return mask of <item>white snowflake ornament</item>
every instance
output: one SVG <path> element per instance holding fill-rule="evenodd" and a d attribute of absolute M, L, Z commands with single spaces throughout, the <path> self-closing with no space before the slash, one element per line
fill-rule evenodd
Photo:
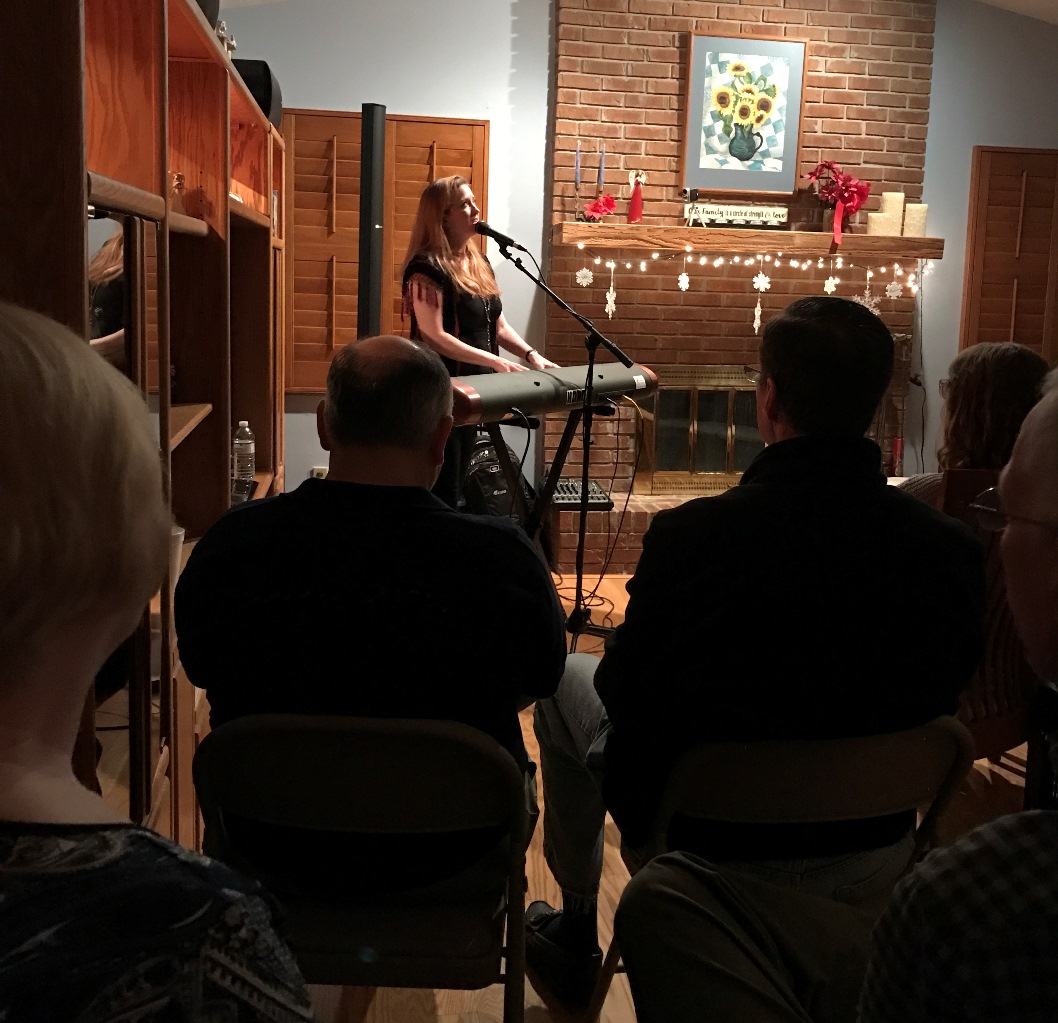
<path fill-rule="evenodd" d="M 892 299 L 897 299 L 901 297 L 903 293 L 903 286 L 898 280 L 891 280 L 886 286 L 885 293 L 887 298 Z"/>
<path fill-rule="evenodd" d="M 840 279 L 832 275 L 825 280 L 823 287 L 826 294 L 831 295 L 837 290 L 837 286 Z"/>
<path fill-rule="evenodd" d="M 606 294 L 606 299 L 605 312 L 611 320 L 616 310 L 616 291 L 612 282 Z"/>
<path fill-rule="evenodd" d="M 762 292 L 769 290 L 771 286 L 770 277 L 761 271 L 753 279 L 753 286 L 757 291 Z"/>
<path fill-rule="evenodd" d="M 677 283 L 680 290 L 684 291 L 688 290 L 690 279 L 688 274 L 684 272 L 679 275 L 677 279 Z"/>
<path fill-rule="evenodd" d="M 862 294 L 852 299 L 864 306 L 873 313 L 878 314 L 880 307 L 880 300 L 871 291 L 869 283 Z"/>
<path fill-rule="evenodd" d="M 758 297 L 754 313 L 754 318 L 753 325 L 755 334 L 759 333 L 759 331 L 762 321 L 762 307 L 760 297 Z"/>
<path fill-rule="evenodd" d="M 575 278 L 577 284 L 585 288 L 592 284 L 594 278 L 594 274 L 589 268 L 585 267 L 577 271 Z"/>

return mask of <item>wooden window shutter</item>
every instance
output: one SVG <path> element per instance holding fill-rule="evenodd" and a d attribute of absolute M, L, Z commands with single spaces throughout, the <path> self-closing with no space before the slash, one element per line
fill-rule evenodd
<path fill-rule="evenodd" d="M 359 263 L 360 113 L 290 110 L 283 115 L 287 166 L 289 231 L 286 256 L 288 299 L 286 391 L 316 393 L 324 391 L 327 370 L 334 352 L 357 337 L 357 300 Z M 385 166 L 384 231 L 381 332 L 407 334 L 408 326 L 401 318 L 401 281 L 402 267 L 420 194 L 431 179 L 459 173 L 469 180 L 484 214 L 487 198 L 488 122 L 391 115 L 387 117 Z"/>
<path fill-rule="evenodd" d="M 1056 304 L 1058 300 L 1058 150 L 1047 150 L 975 147 L 974 154 L 960 349 L 980 342 L 1013 341 L 1034 349 L 1052 364 L 1058 359 Z"/>
<path fill-rule="evenodd" d="M 454 121 L 437 118 L 401 116 L 387 117 L 385 176 L 386 182 L 384 264 L 393 268 L 383 279 L 382 314 L 382 332 L 407 334 L 409 325 L 401 320 L 401 293 L 402 269 L 421 193 L 432 180 L 458 174 L 468 179 L 481 211 L 482 220 L 487 218 L 488 148 L 488 123 L 481 121 Z"/>
<path fill-rule="evenodd" d="M 357 290 L 358 268 L 361 114 L 287 112 L 284 117 L 289 194 L 288 213 L 289 223 L 287 260 L 288 314 L 287 333 L 287 390 L 316 392 L 324 390 L 327 370 L 334 352 L 357 337 Z"/>

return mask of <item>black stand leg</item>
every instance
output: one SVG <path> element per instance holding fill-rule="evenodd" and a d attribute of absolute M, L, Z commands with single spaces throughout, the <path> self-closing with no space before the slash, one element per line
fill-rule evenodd
<path fill-rule="evenodd" d="M 539 498 L 527 523 L 527 531 L 530 537 L 535 539 L 541 527 L 544 514 L 550 505 L 559 481 L 564 464 L 581 418 L 581 408 L 570 412 L 566 425 Z"/>
<path fill-rule="evenodd" d="M 585 604 L 583 594 L 583 572 L 589 492 L 589 480 L 594 372 L 597 349 L 601 345 L 609 350 L 621 363 L 630 368 L 633 364 L 631 359 L 616 345 L 600 333 L 588 318 L 578 313 L 545 283 L 524 266 L 521 259 L 512 255 L 508 247 L 509 241 L 500 245 L 500 253 L 530 279 L 558 305 L 584 326 L 588 331 L 585 341 L 588 357 L 582 420 L 583 426 L 583 457 L 581 479 L 581 498 L 576 561 L 576 597 L 574 609 L 567 620 L 567 631 L 575 635 L 590 630 L 590 611 Z M 556 457 L 545 490 L 550 500 L 557 482 L 556 467 L 560 470 L 576 427 L 572 414 L 563 437 L 564 448 L 561 461 Z M 539 530 L 540 519 L 534 515 L 531 525 Z M 539 513 L 542 517 L 544 504 L 541 500 Z M 530 528 L 529 535 L 535 539 L 535 532 Z"/>

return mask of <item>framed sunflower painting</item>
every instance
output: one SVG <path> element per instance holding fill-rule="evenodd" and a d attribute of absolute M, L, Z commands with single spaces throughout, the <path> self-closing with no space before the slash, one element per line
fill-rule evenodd
<path fill-rule="evenodd" d="M 806 43 L 779 39 L 737 38 L 692 35 L 687 70 L 687 127 L 682 148 L 684 187 L 730 193 L 791 194 L 796 190 L 801 129 L 802 92 Z"/>

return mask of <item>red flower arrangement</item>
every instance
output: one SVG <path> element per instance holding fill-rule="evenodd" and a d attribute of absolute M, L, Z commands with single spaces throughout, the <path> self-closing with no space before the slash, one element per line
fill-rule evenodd
<path fill-rule="evenodd" d="M 612 195 L 606 194 L 600 196 L 592 202 L 585 205 L 585 219 L 592 222 L 598 222 L 605 216 L 615 211 L 615 201 Z"/>
<path fill-rule="evenodd" d="M 808 180 L 817 184 L 819 198 L 826 206 L 834 208 L 834 239 L 836 245 L 841 243 L 843 220 L 862 207 L 868 198 L 870 191 L 870 183 L 858 179 L 847 173 L 834 160 L 826 160 L 819 163 L 807 176 Z"/>

